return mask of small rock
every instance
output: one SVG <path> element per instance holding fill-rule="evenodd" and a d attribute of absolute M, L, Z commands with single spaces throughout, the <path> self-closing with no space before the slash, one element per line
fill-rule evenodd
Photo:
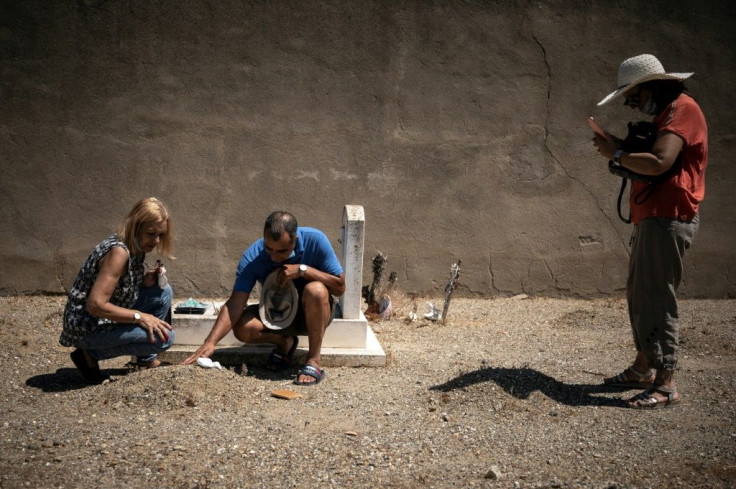
<path fill-rule="evenodd" d="M 491 466 L 490 470 L 486 473 L 484 477 L 485 479 L 498 480 L 502 475 L 500 471 L 499 467 L 494 465 L 495 466 Z"/>

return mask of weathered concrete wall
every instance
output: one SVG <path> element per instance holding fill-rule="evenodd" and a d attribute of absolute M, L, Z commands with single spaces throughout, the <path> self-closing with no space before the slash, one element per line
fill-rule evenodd
<path fill-rule="evenodd" d="M 614 88 L 618 64 L 628 56 L 649 52 L 658 56 L 669 71 L 697 71 L 690 85 L 709 120 L 711 155 L 701 232 L 687 259 L 684 296 L 736 297 L 734 202 L 736 123 L 731 113 L 736 69 L 736 14 L 730 2 L 649 2 L 513 1 L 483 2 L 277 1 L 7 0 L 0 3 L 0 293 L 59 292 L 68 287 L 87 252 L 110 232 L 136 199 L 153 194 L 165 201 L 174 215 L 178 260 L 167 264 L 179 295 L 226 295 L 232 283 L 235 265 L 244 248 L 260 234 L 263 219 L 273 209 L 291 210 L 303 224 L 324 228 L 336 241 L 343 204 L 362 204 L 366 212 L 366 265 L 377 250 L 386 254 L 403 290 L 425 292 L 444 287 L 452 263 L 462 258 L 460 292 L 487 295 L 519 293 L 592 296 L 619 292 L 624 286 L 630 228 L 617 220 L 615 204 L 619 184 L 593 149 L 585 118 L 592 114 L 619 135 L 635 114 L 618 104 L 598 110 L 594 104 Z"/>

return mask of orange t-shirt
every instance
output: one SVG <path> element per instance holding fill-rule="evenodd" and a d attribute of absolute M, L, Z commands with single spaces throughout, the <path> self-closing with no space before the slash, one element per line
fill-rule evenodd
<path fill-rule="evenodd" d="M 634 181 L 632 185 L 630 204 L 632 222 L 636 224 L 647 217 L 664 217 L 677 219 L 681 221 L 691 221 L 698 212 L 699 203 L 703 200 L 705 193 L 705 172 L 708 156 L 707 127 L 703 113 L 693 98 L 683 93 L 653 120 L 660 132 L 668 132 L 678 135 L 684 142 L 681 158 L 680 169 L 664 182 L 659 183 L 646 200 L 641 204 L 636 204 L 634 201 L 639 192 L 646 191 L 647 183 Z"/>

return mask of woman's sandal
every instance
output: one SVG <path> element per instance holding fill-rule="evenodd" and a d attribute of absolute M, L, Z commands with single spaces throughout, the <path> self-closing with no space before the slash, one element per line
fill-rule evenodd
<path fill-rule="evenodd" d="M 132 367 L 137 370 L 144 370 L 148 369 L 157 368 L 165 364 L 157 358 L 149 362 L 137 360 L 128 364 Z"/>
<path fill-rule="evenodd" d="M 634 370 L 633 367 L 628 367 L 622 372 L 613 377 L 603 379 L 603 384 L 610 386 L 632 388 L 647 388 L 655 379 L 655 371 L 651 369 L 644 373 Z"/>
<path fill-rule="evenodd" d="M 668 387 L 661 385 L 657 386 L 653 385 L 643 392 L 629 399 L 627 403 L 629 407 L 637 409 L 648 409 L 660 407 L 674 406 L 680 402 L 679 396 L 676 398 L 674 397 L 677 392 L 677 387 Z M 655 392 L 666 396 L 666 401 L 659 400 L 652 395 Z"/>
<path fill-rule="evenodd" d="M 279 353 L 275 347 L 271 353 L 267 361 L 268 369 L 276 372 L 284 370 L 290 366 L 299 341 L 297 336 L 292 336 L 293 341 L 288 353 L 284 354 Z"/>

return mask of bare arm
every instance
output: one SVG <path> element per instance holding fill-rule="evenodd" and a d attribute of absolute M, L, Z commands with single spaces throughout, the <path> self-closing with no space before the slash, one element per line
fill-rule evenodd
<path fill-rule="evenodd" d="M 113 247 L 99 262 L 100 272 L 90 292 L 87 304 L 87 311 L 94 316 L 104 318 L 116 323 L 127 324 L 136 324 L 134 316 L 137 311 L 118 306 L 110 302 L 110 300 L 119 280 L 127 266 L 129 256 L 126 250 L 120 247 Z M 169 324 L 150 314 L 140 313 L 141 319 L 137 324 L 147 330 L 149 334 L 150 341 L 154 343 L 154 334 L 159 336 L 165 342 L 169 336 L 168 331 L 172 329 Z"/>
<path fill-rule="evenodd" d="M 208 335 L 203 344 L 191 355 L 182 362 L 183 365 L 188 365 L 194 363 L 200 357 L 210 357 L 214 351 L 217 344 L 232 328 L 232 325 L 236 323 L 241 319 L 249 297 L 249 293 L 233 291 L 230 297 L 221 309 L 211 331 Z"/>
<path fill-rule="evenodd" d="M 623 153 L 619 159 L 619 163 L 623 166 L 637 173 L 644 175 L 661 175 L 671 168 L 684 145 L 684 141 L 678 136 L 673 133 L 667 132 L 663 132 L 658 135 L 651 152 L 643 153 Z M 616 148 L 614 144 L 596 135 L 595 140 L 596 145 L 600 154 L 609 159 L 613 159 Z"/>
<path fill-rule="evenodd" d="M 660 175 L 666 172 L 671 168 L 684 145 L 684 141 L 678 136 L 672 133 L 666 132 L 659 135 L 650 153 L 623 153 L 619 160 L 621 165 L 643 175 Z"/>
<path fill-rule="evenodd" d="M 342 296 L 345 291 L 345 278 L 344 273 L 337 276 L 324 272 L 312 267 L 308 267 L 304 277 L 307 282 L 318 281 L 325 285 L 329 292 L 336 297 Z M 281 271 L 283 279 L 280 278 L 280 284 L 284 279 L 293 280 L 299 278 L 299 264 L 287 264 L 282 267 Z"/>
<path fill-rule="evenodd" d="M 344 272 L 337 277 L 331 274 L 323 272 L 309 266 L 304 278 L 308 281 L 318 281 L 324 284 L 333 296 L 338 297 L 342 296 L 345 291 L 345 277 Z"/>

